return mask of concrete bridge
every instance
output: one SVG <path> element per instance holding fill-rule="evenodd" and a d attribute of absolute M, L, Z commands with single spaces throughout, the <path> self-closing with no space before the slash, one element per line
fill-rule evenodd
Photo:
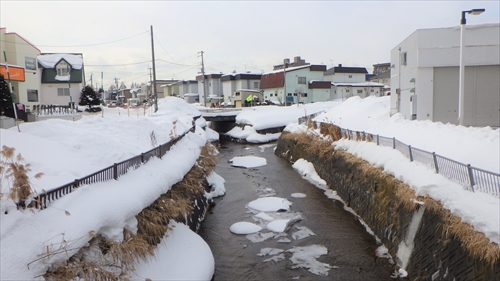
<path fill-rule="evenodd" d="M 235 109 L 237 108 L 231 108 L 229 109 L 213 109 L 199 110 L 203 118 L 207 121 L 211 122 L 210 128 L 220 133 L 225 133 L 232 129 L 232 128 L 236 126 L 236 116 L 241 112 L 241 108 Z"/>

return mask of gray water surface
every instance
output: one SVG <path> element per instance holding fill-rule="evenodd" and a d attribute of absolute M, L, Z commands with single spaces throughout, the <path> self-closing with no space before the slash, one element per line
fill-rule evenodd
<path fill-rule="evenodd" d="M 219 163 L 214 171 L 224 178 L 227 194 L 214 200 L 215 205 L 206 216 L 199 233 L 211 247 L 215 260 L 215 272 L 213 280 L 351 280 L 395 280 L 390 277 L 394 270 L 388 259 L 376 258 L 375 251 L 379 246 L 374 237 L 369 234 L 354 215 L 344 210 L 344 206 L 341 202 L 327 198 L 322 190 L 306 181 L 294 170 L 289 162 L 274 155 L 274 147 L 262 148 L 258 145 L 241 144 L 228 142 L 221 144 Z M 245 206 L 251 201 L 263 196 L 266 188 L 275 190 L 275 196 L 285 198 L 292 202 L 289 213 L 295 212 L 301 215 L 303 219 L 295 223 L 283 236 L 255 243 L 246 238 L 246 235 L 236 235 L 229 231 L 230 225 L 242 221 L 255 223 L 254 214 Z M 334 267 L 323 275 L 313 274 L 306 268 L 294 268 L 295 264 L 290 260 L 292 253 L 285 251 L 297 247 L 303 247 L 312 245 L 323 245 L 329 252 L 316 260 Z M 267 165 L 250 169 L 232 167 L 229 161 L 232 157 L 250 155 L 267 158 Z M 284 250 L 284 260 L 263 262 L 273 256 L 258 256 L 262 248 L 275 248 Z M 292 234 L 298 231 L 299 227 L 306 227 L 316 235 L 294 240 Z M 291 193 L 303 193 L 308 196 L 304 198 L 292 198 Z M 287 237 L 291 242 L 283 243 L 278 241 Z M 267 229 L 260 233 L 271 233 Z"/>

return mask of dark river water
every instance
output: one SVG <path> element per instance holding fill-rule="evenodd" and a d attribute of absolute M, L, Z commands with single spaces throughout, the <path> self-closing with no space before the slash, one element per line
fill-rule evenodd
<path fill-rule="evenodd" d="M 369 234 L 353 214 L 345 211 L 341 202 L 327 198 L 321 189 L 301 178 L 298 172 L 294 170 L 289 162 L 274 155 L 274 146 L 264 145 L 242 144 L 227 142 L 221 144 L 219 159 L 215 172 L 225 179 L 225 186 L 227 194 L 214 200 L 215 205 L 206 216 L 199 233 L 211 247 L 215 260 L 215 272 L 213 280 L 361 280 L 395 280 L 390 277 L 394 270 L 387 258 L 376 258 L 375 250 L 379 247 L 374 237 Z M 282 197 L 293 203 L 287 213 L 273 213 L 273 215 L 301 215 L 302 219 L 293 225 L 285 232 L 261 242 L 251 237 L 231 233 L 229 229 L 232 224 L 243 221 L 259 224 L 252 213 L 246 206 L 249 202 L 269 194 L 273 189 L 276 197 Z M 267 165 L 255 168 L 242 168 L 232 167 L 228 161 L 234 157 L 251 155 L 267 159 Z M 311 245 L 327 249 L 327 253 L 315 258 L 306 258 L 302 256 L 294 256 L 294 249 L 308 249 Z M 264 247 L 283 250 L 280 254 L 266 255 L 259 255 Z M 322 270 L 314 270 L 296 265 L 317 264 Z M 304 193 L 306 198 L 293 198 L 292 193 Z M 259 233 L 270 236 L 274 233 L 264 229 Z M 296 235 L 303 232 L 313 234 L 304 238 Z"/>

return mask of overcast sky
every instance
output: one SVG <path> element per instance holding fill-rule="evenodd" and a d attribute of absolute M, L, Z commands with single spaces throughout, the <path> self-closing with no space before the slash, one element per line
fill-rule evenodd
<path fill-rule="evenodd" d="M 83 52 L 86 80 L 93 74 L 93 81 L 101 86 L 101 72 L 104 73 L 104 88 L 108 89 L 114 78 L 118 78 L 128 86 L 133 82 L 148 82 L 151 64 L 151 42 L 150 29 L 153 25 L 157 79 L 194 79 L 202 67 L 199 51 L 204 51 L 205 73 L 223 73 L 252 71 L 258 73 L 272 71 L 273 65 L 282 63 L 283 59 L 300 56 L 309 63 L 326 65 L 363 66 L 371 73 L 373 64 L 390 61 L 390 50 L 418 29 L 459 26 L 461 11 L 476 8 L 485 8 L 486 12 L 477 16 L 467 15 L 467 24 L 498 23 L 500 19 L 500 1 L 267 1 L 69 1 L 17 1 L 0 0 L 0 26 L 25 38 L 44 52 Z"/>

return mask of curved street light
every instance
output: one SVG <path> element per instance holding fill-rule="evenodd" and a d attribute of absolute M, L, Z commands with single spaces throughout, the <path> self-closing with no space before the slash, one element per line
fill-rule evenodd
<path fill-rule="evenodd" d="M 459 125 L 463 125 L 464 121 L 464 65 L 463 60 L 464 38 L 464 32 L 466 21 L 466 14 L 477 15 L 483 13 L 486 9 L 474 9 L 466 11 L 462 11 L 462 17 L 460 23 L 461 27 L 460 32 L 460 51 L 459 74 L 459 102 L 458 121 Z"/>

